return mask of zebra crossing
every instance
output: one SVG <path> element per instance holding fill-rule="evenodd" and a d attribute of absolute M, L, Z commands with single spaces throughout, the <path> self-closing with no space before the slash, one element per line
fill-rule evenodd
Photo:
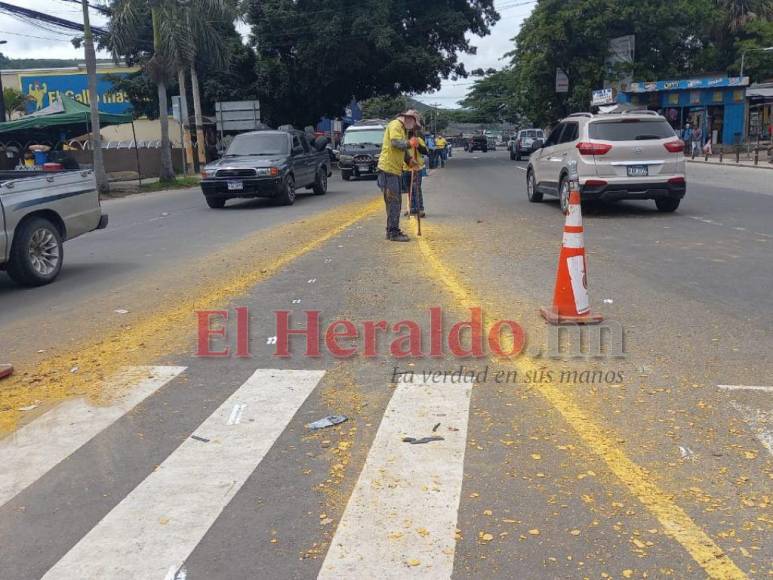
<path fill-rule="evenodd" d="M 261 462 L 325 375 L 325 371 L 258 369 L 237 388 L 152 471 L 49 567 L 42 577 L 51 580 L 186 578 L 185 563 L 248 478 L 261 468 Z M 472 384 L 433 385 L 420 382 L 399 384 L 395 389 L 318 576 L 322 578 L 401 578 L 408 575 L 429 578 L 450 578 L 453 568 L 456 525 L 461 493 L 466 435 Z M 98 435 L 165 386 L 186 373 L 185 366 L 130 368 L 108 384 L 114 396 L 102 406 L 74 400 L 51 410 L 19 430 L 14 436 L 0 440 L 0 507 L 29 488 Z M 428 444 L 411 444 L 403 439 L 433 436 Z"/>

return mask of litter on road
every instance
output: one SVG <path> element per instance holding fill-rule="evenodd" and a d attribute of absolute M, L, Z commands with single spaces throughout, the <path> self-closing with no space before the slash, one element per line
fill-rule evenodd
<path fill-rule="evenodd" d="M 5 378 L 13 374 L 13 366 L 9 364 L 0 364 L 0 379 L 1 379 Z"/>
<path fill-rule="evenodd" d="M 321 429 L 337 425 L 344 422 L 348 420 L 348 417 L 344 416 L 329 416 L 319 420 L 306 424 L 306 428 L 313 430 Z"/>
<path fill-rule="evenodd" d="M 404 437 L 401 441 L 412 444 L 423 444 L 435 441 L 441 441 L 445 439 L 440 436 L 431 436 L 429 437 L 418 438 L 410 437 Z"/>

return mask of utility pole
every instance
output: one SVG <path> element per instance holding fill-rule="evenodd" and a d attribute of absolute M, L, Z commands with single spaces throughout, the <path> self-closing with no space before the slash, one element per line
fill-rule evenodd
<path fill-rule="evenodd" d="M 88 82 L 88 90 L 92 131 L 91 140 L 93 160 L 93 166 L 98 192 L 102 194 L 109 192 L 109 184 L 104 166 L 101 140 L 96 71 L 96 58 L 89 16 L 89 5 L 87 0 L 82 0 L 83 16 L 84 45 Z"/>

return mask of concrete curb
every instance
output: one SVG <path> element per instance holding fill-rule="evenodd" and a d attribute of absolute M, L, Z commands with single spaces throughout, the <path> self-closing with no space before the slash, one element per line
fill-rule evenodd
<path fill-rule="evenodd" d="M 773 170 L 773 164 L 768 162 L 760 163 L 759 165 L 737 164 L 733 161 L 720 162 L 718 161 L 710 161 L 686 159 L 687 163 L 703 164 L 714 165 L 728 167 L 734 167 L 754 169 L 760 169 Z"/>

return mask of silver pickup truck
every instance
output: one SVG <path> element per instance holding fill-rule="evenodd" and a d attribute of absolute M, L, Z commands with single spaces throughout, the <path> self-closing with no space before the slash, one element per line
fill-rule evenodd
<path fill-rule="evenodd" d="M 106 228 L 109 216 L 102 213 L 92 171 L 71 171 L 56 173 L 17 171 L 0 171 L 0 270 L 6 270 L 10 277 L 19 284 L 27 286 L 38 286 L 52 282 L 58 275 L 62 267 L 63 255 L 62 242 L 93 230 Z"/>

